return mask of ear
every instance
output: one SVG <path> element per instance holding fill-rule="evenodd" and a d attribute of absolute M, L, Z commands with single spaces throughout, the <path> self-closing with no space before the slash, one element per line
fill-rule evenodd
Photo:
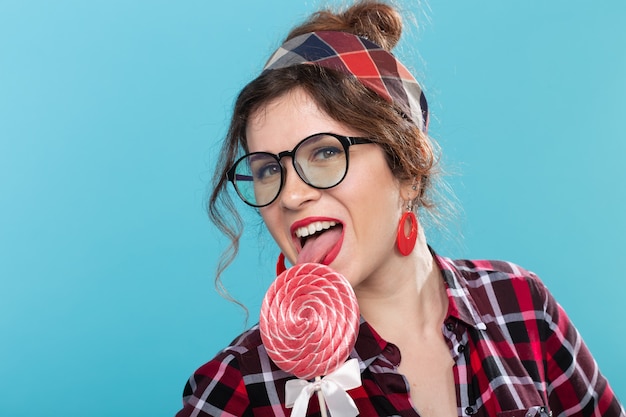
<path fill-rule="evenodd" d="M 419 195 L 421 186 L 421 181 L 417 177 L 413 177 L 405 180 L 401 180 L 400 185 L 400 194 L 404 202 L 405 201 L 412 201 L 416 199 Z"/>

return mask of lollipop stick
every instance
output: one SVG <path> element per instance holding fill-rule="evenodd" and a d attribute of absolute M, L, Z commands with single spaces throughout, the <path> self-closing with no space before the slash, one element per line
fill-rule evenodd
<path fill-rule="evenodd" d="M 321 414 L 322 417 L 328 417 L 327 413 L 324 399 L 320 390 L 318 390 L 317 393 Z M 321 376 L 320 378 L 319 376 L 314 379 L 317 381 L 321 381 Z"/>

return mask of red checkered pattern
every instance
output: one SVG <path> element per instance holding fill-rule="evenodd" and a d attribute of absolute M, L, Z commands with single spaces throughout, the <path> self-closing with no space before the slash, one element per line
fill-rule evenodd
<path fill-rule="evenodd" d="M 454 362 L 453 370 L 456 387 L 458 416 L 472 415 L 502 417 L 541 416 L 585 416 L 624 417 L 624 410 L 570 320 L 546 288 L 535 275 L 511 263 L 488 261 L 457 261 L 435 256 L 446 282 L 449 305 L 448 315 L 442 326 L 442 333 Z M 285 382 L 296 377 L 279 369 L 268 357 L 256 326 L 243 334 L 212 360 L 198 369 L 184 388 L 183 407 L 176 417 L 199 416 L 289 416 L 291 410 L 284 407 Z M 358 339 L 349 357 L 358 359 L 361 368 L 362 386 L 349 392 L 358 407 L 361 416 L 419 416 L 410 401 L 409 387 L 405 378 L 395 370 L 401 359 L 399 348 L 383 339 L 365 322 L 361 321 Z M 307 416 L 320 416 L 318 402 L 314 399 L 310 401 Z"/>

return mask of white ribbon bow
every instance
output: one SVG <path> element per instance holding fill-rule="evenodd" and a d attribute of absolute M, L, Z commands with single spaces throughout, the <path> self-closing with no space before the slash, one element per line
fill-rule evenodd
<path fill-rule="evenodd" d="M 354 401 L 346 391 L 361 386 L 360 370 L 358 360 L 353 358 L 349 360 L 336 370 L 319 380 L 312 382 L 300 379 L 290 380 L 286 383 L 286 388 L 285 395 L 287 408 L 293 407 L 291 417 L 305 417 L 309 401 L 312 395 L 316 392 L 320 392 L 327 405 L 331 415 L 337 417 L 356 417 L 359 413 Z"/>

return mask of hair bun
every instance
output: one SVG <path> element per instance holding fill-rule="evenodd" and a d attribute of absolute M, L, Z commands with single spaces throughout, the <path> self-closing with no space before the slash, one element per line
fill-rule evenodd
<path fill-rule="evenodd" d="M 328 10 L 319 11 L 315 13 L 306 21 L 291 31 L 286 40 L 306 33 L 320 31 L 343 31 L 366 38 L 389 51 L 393 49 L 400 39 L 402 31 L 402 18 L 398 11 L 388 4 L 367 0 L 362 0 L 355 3 L 344 11 L 335 12 Z"/>
<path fill-rule="evenodd" d="M 402 20 L 400 14 L 393 8 L 387 4 L 371 2 L 360 2 L 347 9 L 343 14 L 350 27 L 354 28 L 354 34 L 367 38 L 381 46 L 387 50 L 393 49 L 400 39 L 402 31 Z"/>

